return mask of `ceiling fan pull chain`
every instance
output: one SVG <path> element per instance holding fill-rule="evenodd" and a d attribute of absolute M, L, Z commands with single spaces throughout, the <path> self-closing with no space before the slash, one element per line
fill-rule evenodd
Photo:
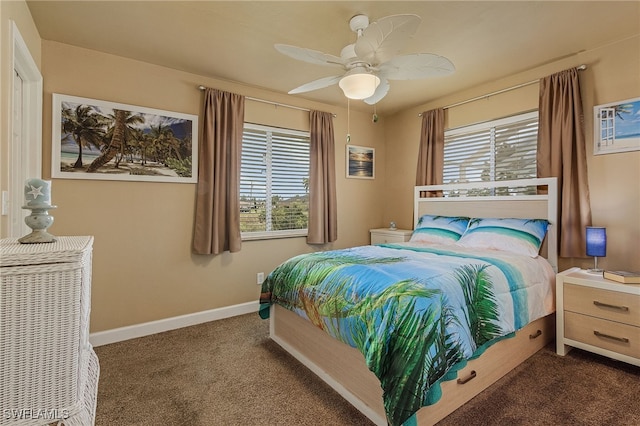
<path fill-rule="evenodd" d="M 347 107 L 348 105 L 347 112 L 347 130 L 346 143 L 349 144 L 351 139 L 350 132 L 350 100 L 351 99 L 347 98 Z"/>

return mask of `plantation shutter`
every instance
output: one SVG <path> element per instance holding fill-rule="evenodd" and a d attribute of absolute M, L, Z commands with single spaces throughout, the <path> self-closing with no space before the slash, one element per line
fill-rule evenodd
<path fill-rule="evenodd" d="M 241 165 L 240 195 L 241 221 L 241 229 L 243 237 L 272 237 L 291 234 L 289 231 L 305 231 L 296 235 L 305 235 L 307 227 L 308 210 L 309 142 L 309 133 L 250 124 L 245 124 Z"/>
<path fill-rule="evenodd" d="M 266 132 L 255 129 L 250 129 L 245 126 L 242 145 L 240 191 L 240 224 L 241 232 L 260 231 L 266 231 L 264 220 L 261 224 L 258 212 L 265 207 L 267 188 L 266 159 L 266 149 L 267 143 L 266 136 Z"/>
<path fill-rule="evenodd" d="M 538 116 L 537 111 L 516 116 L 445 131 L 444 160 L 443 183 L 494 181 L 532 178 L 536 178 L 536 156 L 537 146 Z M 535 194 L 535 187 L 523 187 L 509 191 L 509 193 L 522 193 Z M 501 187 L 496 190 L 489 192 L 485 195 L 501 194 Z M 459 194 L 449 193 L 444 195 L 454 196 Z"/>

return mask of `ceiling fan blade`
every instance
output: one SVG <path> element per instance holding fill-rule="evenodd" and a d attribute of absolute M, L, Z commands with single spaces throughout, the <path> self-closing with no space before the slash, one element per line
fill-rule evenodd
<path fill-rule="evenodd" d="M 339 57 L 314 50 L 305 48 L 282 44 L 275 44 L 274 47 L 281 53 L 298 60 L 318 65 L 327 65 L 344 67 L 341 57 Z"/>
<path fill-rule="evenodd" d="M 390 80 L 408 80 L 447 75 L 455 72 L 455 67 L 449 59 L 438 55 L 425 53 L 398 56 L 379 66 L 379 73 Z"/>
<path fill-rule="evenodd" d="M 343 75 L 337 76 L 332 76 L 319 79 L 302 85 L 288 92 L 290 94 L 294 94 L 312 91 L 330 86 L 339 82 Z"/>
<path fill-rule="evenodd" d="M 360 59 L 374 66 L 384 63 L 399 53 L 406 43 L 415 33 L 421 21 L 420 16 L 409 14 L 404 15 L 394 15 L 385 17 L 369 25 L 355 43 L 355 52 Z"/>
<path fill-rule="evenodd" d="M 380 83 L 371 97 L 364 99 L 364 102 L 370 105 L 374 105 L 375 104 L 385 97 L 389 90 L 389 83 L 387 79 L 381 77 Z"/>

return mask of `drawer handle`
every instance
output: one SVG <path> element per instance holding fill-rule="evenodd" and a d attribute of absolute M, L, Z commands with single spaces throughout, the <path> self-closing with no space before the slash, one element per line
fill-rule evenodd
<path fill-rule="evenodd" d="M 610 339 L 624 343 L 629 343 L 629 339 L 628 338 L 612 336 L 607 334 L 602 333 L 596 330 L 593 331 L 594 335 L 605 338 Z"/>
<path fill-rule="evenodd" d="M 622 306 L 607 304 L 597 301 L 593 301 L 593 304 L 600 307 L 604 307 L 608 308 L 617 309 L 623 311 L 629 311 L 629 308 L 626 306 Z"/>
<path fill-rule="evenodd" d="M 457 379 L 457 383 L 462 385 L 465 384 L 476 377 L 476 375 L 477 375 L 475 370 L 472 370 L 469 375 L 465 378 L 463 379 L 459 378 Z"/>
<path fill-rule="evenodd" d="M 538 337 L 542 335 L 542 331 L 541 330 L 537 330 L 535 334 L 530 334 L 529 337 L 531 339 L 536 339 Z"/>

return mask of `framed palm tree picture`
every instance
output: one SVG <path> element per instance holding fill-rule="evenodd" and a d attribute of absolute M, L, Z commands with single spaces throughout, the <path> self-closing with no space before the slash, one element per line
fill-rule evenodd
<path fill-rule="evenodd" d="M 632 151 L 640 150 L 640 98 L 637 98 L 594 106 L 594 155 Z"/>
<path fill-rule="evenodd" d="M 163 182 L 196 183 L 198 158 L 198 116 L 192 115 L 53 93 L 52 142 L 52 178 L 59 178 Z"/>

